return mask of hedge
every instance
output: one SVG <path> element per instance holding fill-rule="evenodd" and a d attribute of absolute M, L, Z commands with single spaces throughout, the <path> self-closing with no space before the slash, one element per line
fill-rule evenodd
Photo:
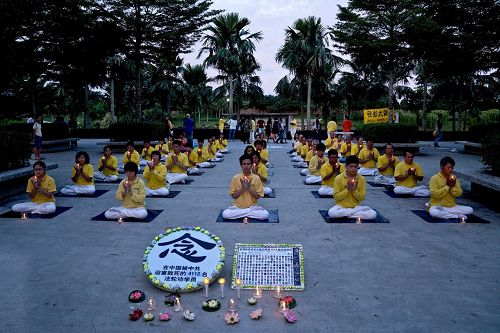
<path fill-rule="evenodd" d="M 499 155 L 500 147 L 500 133 L 496 132 L 491 132 L 483 137 L 481 141 L 481 149 L 482 159 L 483 163 L 487 165 L 491 168 L 494 175 L 500 176 L 500 153 Z"/>
<path fill-rule="evenodd" d="M 54 140 L 67 138 L 69 135 L 69 127 L 64 123 L 42 123 L 42 132 L 43 140 Z M 33 130 L 33 124 L 21 123 L 6 125 L 4 127 L 10 130 L 21 133 L 27 133 L 31 138 Z"/>
<path fill-rule="evenodd" d="M 108 136 L 111 141 L 145 140 L 144 139 L 156 140 L 161 137 L 164 137 L 164 126 L 160 123 L 148 122 L 136 123 L 118 122 L 111 125 L 108 129 Z"/>
<path fill-rule="evenodd" d="M 418 137 L 418 130 L 417 126 L 396 124 L 380 123 L 382 124 L 365 124 L 360 127 L 360 131 L 362 136 L 365 140 L 368 138 L 372 138 L 374 142 L 381 143 L 391 142 L 392 143 L 413 143 L 417 141 Z"/>
<path fill-rule="evenodd" d="M 0 140 L 0 171 L 9 170 L 24 167 L 30 164 L 28 161 L 31 155 L 32 136 L 31 132 L 21 131 L 14 130 L 10 128 L 12 126 L 0 126 L 0 136 L 3 140 Z"/>

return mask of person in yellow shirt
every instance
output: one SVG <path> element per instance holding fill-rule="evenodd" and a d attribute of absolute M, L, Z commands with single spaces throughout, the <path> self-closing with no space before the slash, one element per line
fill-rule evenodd
<path fill-rule="evenodd" d="M 169 154 L 167 158 L 166 163 L 167 173 L 166 178 L 169 184 L 182 183 L 184 184 L 188 178 L 187 171 L 189 167 L 189 162 L 188 158 L 186 154 L 180 152 L 180 141 L 174 140 L 172 145 L 173 153 Z"/>
<path fill-rule="evenodd" d="M 150 140 L 144 140 L 144 146 L 142 150 L 141 156 L 140 165 L 143 166 L 147 165 L 151 160 L 151 154 L 154 150 L 154 149 L 151 145 Z"/>
<path fill-rule="evenodd" d="M 211 165 L 208 161 L 210 160 L 209 152 L 207 147 L 204 147 L 204 140 L 202 139 L 198 139 L 198 145 L 196 149 L 192 151 L 192 154 L 196 154 L 197 163 L 197 167 L 202 168 L 207 168 L 211 167 Z M 194 161 L 194 156 L 193 159 Z"/>
<path fill-rule="evenodd" d="M 228 144 L 228 140 L 224 138 L 224 134 L 222 133 L 221 132 L 218 140 L 216 140 L 216 146 L 218 150 L 219 153 L 224 154 L 229 152 L 228 147 L 227 149 Z"/>
<path fill-rule="evenodd" d="M 425 186 L 417 186 L 417 181 L 422 181 L 424 177 L 423 171 L 420 165 L 414 162 L 414 154 L 410 151 L 406 151 L 404 156 L 404 160 L 396 166 L 394 174 L 396 181 L 397 181 L 396 186 L 394 189 L 394 193 L 398 195 L 404 195 L 408 194 L 419 197 L 429 197 L 430 193 L 429 189 Z"/>
<path fill-rule="evenodd" d="M 223 117 L 221 117 L 218 122 L 218 126 L 220 134 L 221 132 L 222 134 L 224 130 L 225 120 Z"/>
<path fill-rule="evenodd" d="M 252 174 L 254 174 L 260 177 L 261 183 L 262 181 L 264 188 L 263 186 L 264 195 L 271 195 L 273 190 L 269 187 L 265 186 L 269 181 L 268 176 L 268 172 L 266 166 L 261 163 L 260 162 L 260 155 L 258 152 L 254 152 L 251 156 L 252 160 L 252 165 L 251 170 Z"/>
<path fill-rule="evenodd" d="M 94 174 L 93 168 L 90 163 L 90 159 L 88 153 L 81 151 L 76 154 L 75 159 L 75 163 L 72 169 L 71 179 L 74 183 L 74 185 L 67 185 L 61 189 L 61 193 L 65 195 L 93 195 L 95 192 L 95 187 L 93 178 Z"/>
<path fill-rule="evenodd" d="M 127 151 L 124 153 L 122 163 L 123 161 L 123 164 L 119 166 L 119 172 L 124 172 L 124 165 L 129 162 L 133 162 L 134 163 L 138 166 L 138 170 L 140 170 L 140 157 L 139 153 L 135 150 L 133 141 L 128 141 L 127 144 Z"/>
<path fill-rule="evenodd" d="M 12 211 L 21 213 L 44 214 L 50 214 L 56 212 L 56 207 L 54 193 L 57 191 L 54 179 L 46 174 L 46 164 L 42 161 L 36 161 L 33 165 L 34 176 L 28 180 L 26 192 L 29 196 L 31 200 L 30 202 L 24 202 L 16 204 L 12 206 Z"/>
<path fill-rule="evenodd" d="M 161 159 L 161 153 L 155 150 L 151 154 L 151 160 L 145 168 L 144 170 L 143 177 L 146 181 L 146 196 L 166 196 L 169 194 L 168 185 L 166 182 L 166 177 L 167 171 L 165 165 L 161 164 L 160 157 Z"/>
<path fill-rule="evenodd" d="M 303 168 L 300 173 L 301 175 L 305 176 L 309 175 L 310 172 L 309 167 L 310 162 L 314 155 L 315 157 L 317 153 L 317 147 L 318 141 L 313 139 L 311 149 L 307 152 L 306 156 L 304 159 L 304 161 L 299 163 L 298 166 Z"/>
<path fill-rule="evenodd" d="M 229 189 L 229 193 L 234 200 L 233 205 L 224 210 L 222 214 L 223 218 L 228 219 L 236 219 L 246 217 L 255 219 L 264 220 L 269 217 L 269 212 L 262 207 L 257 205 L 257 199 L 264 197 L 263 185 L 259 176 L 251 173 L 251 169 L 252 161 L 250 156 L 246 155 L 241 155 L 239 160 L 242 172 L 233 176 Z"/>
<path fill-rule="evenodd" d="M 297 165 L 299 167 L 303 168 L 307 168 L 308 166 L 308 161 L 306 161 L 308 154 L 312 149 L 313 151 L 313 140 L 309 138 L 309 139 L 305 140 L 306 144 L 301 147 L 300 156 L 301 159 Z"/>
<path fill-rule="evenodd" d="M 387 143 L 384 148 L 384 155 L 379 156 L 377 163 L 378 171 L 379 172 L 374 178 L 374 183 L 383 185 L 392 186 L 397 182 L 394 177 L 394 173 L 396 165 L 398 165 L 399 161 L 398 157 L 394 156 L 392 143 Z"/>
<path fill-rule="evenodd" d="M 201 172 L 198 167 L 200 159 L 196 151 L 195 151 L 190 143 L 188 143 L 184 148 L 184 153 L 187 155 L 189 163 L 189 167 L 187 171 L 188 176 L 189 175 L 193 175 L 200 174 Z"/>
<path fill-rule="evenodd" d="M 288 153 L 292 155 L 290 156 L 296 156 L 297 154 L 297 147 L 300 145 L 301 135 L 297 134 L 296 133 L 294 138 L 293 136 L 294 143 L 293 141 L 292 148 L 292 150 Z"/>
<path fill-rule="evenodd" d="M 375 219 L 377 214 L 374 210 L 367 206 L 360 206 L 361 202 L 365 200 L 366 194 L 366 182 L 365 178 L 357 173 L 359 164 L 359 160 L 357 156 L 349 156 L 346 158 L 345 171 L 336 177 L 334 181 L 334 192 L 333 196 L 336 204 L 331 208 L 329 209 L 328 214 L 330 218 L 341 218 L 345 217 L 352 218 L 359 217 L 362 219 L 368 220 Z"/>
<path fill-rule="evenodd" d="M 347 136 L 345 140 L 342 144 L 339 152 L 341 156 L 340 160 L 341 162 L 345 162 L 346 157 L 350 156 L 351 155 L 352 147 L 351 137 L 349 136 Z"/>
<path fill-rule="evenodd" d="M 337 127 L 336 118 L 334 115 L 331 120 L 327 123 L 327 132 L 332 133 L 330 132 L 335 132 L 337 131 Z"/>
<path fill-rule="evenodd" d="M 268 164 L 269 160 L 269 152 L 268 150 L 264 148 L 265 143 L 266 145 L 265 141 L 257 140 L 254 143 L 256 150 L 260 155 L 260 163 L 261 163 L 266 166 Z"/>
<path fill-rule="evenodd" d="M 294 116 L 291 116 L 290 126 L 291 136 L 292 138 L 296 136 L 295 135 L 297 130 L 297 122 Z"/>
<path fill-rule="evenodd" d="M 303 162 L 303 159 L 301 155 L 302 153 L 302 149 L 304 149 L 304 146 L 307 146 L 307 140 L 305 136 L 299 135 L 300 140 L 299 140 L 300 142 L 297 146 L 295 154 L 293 158 L 292 157 L 292 162 Z M 305 153 L 304 156 L 305 158 Z"/>
<path fill-rule="evenodd" d="M 103 150 L 103 156 L 99 160 L 97 168 L 98 168 L 98 171 L 94 172 L 94 181 L 101 182 L 115 182 L 118 178 L 118 161 L 116 157 L 112 155 L 111 147 L 105 146 Z"/>
<path fill-rule="evenodd" d="M 359 159 L 359 154 L 364 147 L 365 147 L 364 142 L 362 137 L 358 137 L 355 145 L 352 145 L 351 150 L 351 155 L 358 156 Z"/>
<path fill-rule="evenodd" d="M 366 146 L 360 150 L 358 157 L 360 161 L 360 168 L 358 171 L 359 174 L 365 176 L 375 176 L 378 174 L 378 170 L 376 166 L 377 161 L 380 156 L 378 149 L 373 147 L 373 139 L 369 138 L 368 137 Z"/>
<path fill-rule="evenodd" d="M 146 218 L 148 214 L 145 208 L 146 187 L 143 181 L 137 176 L 138 170 L 137 164 L 133 162 L 127 162 L 124 167 L 126 177 L 119 185 L 115 195 L 116 199 L 123 204 L 119 207 L 112 207 L 105 212 L 105 217 L 108 219 L 114 219 L 131 217 L 133 218 L 142 219 Z"/>
<path fill-rule="evenodd" d="M 429 214 L 435 218 L 447 219 L 460 218 L 467 219 L 467 215 L 473 214 L 473 208 L 468 206 L 458 205 L 456 203 L 456 199 L 462 195 L 463 191 L 461 187 L 460 182 L 457 177 L 453 174 L 455 162 L 451 157 L 447 156 L 440 160 L 440 172 L 431 177 L 429 185 L 430 191 L 431 192 Z"/>
<path fill-rule="evenodd" d="M 335 149 L 333 146 L 335 145 L 333 144 L 337 142 L 337 138 L 335 136 L 335 132 L 331 131 L 330 133 L 329 131 L 329 137 L 325 140 L 325 144 L 326 150 L 327 151 L 330 149 Z"/>
<path fill-rule="evenodd" d="M 168 156 L 169 150 L 168 143 L 165 143 L 164 139 L 162 138 L 161 137 L 158 141 L 158 143 L 155 147 L 154 150 L 159 151 L 161 155 L 161 159 L 160 160 L 161 162 L 165 162 L 166 158 L 167 154 Z"/>
<path fill-rule="evenodd" d="M 312 156 L 308 167 L 309 173 L 305 180 L 306 184 L 320 184 L 322 181 L 321 172 L 321 168 L 324 164 L 328 163 L 328 158 L 324 154 L 326 149 L 324 143 L 318 143 L 316 146 L 316 155 Z"/>
<path fill-rule="evenodd" d="M 208 138 L 207 152 L 208 156 L 208 161 L 213 162 L 218 162 L 223 160 L 222 155 L 219 155 L 222 157 L 217 157 L 217 145 L 213 137 L 209 137 L 211 138 Z"/>
<path fill-rule="evenodd" d="M 323 164 L 320 170 L 320 174 L 322 179 L 321 186 L 318 191 L 319 195 L 324 196 L 328 195 L 332 196 L 334 192 L 334 178 L 345 171 L 344 165 L 338 162 L 338 152 L 334 149 L 330 149 L 328 152 L 328 162 Z"/>

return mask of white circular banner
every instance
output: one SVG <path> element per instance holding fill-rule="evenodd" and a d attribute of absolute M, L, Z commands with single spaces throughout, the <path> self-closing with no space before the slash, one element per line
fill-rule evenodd
<path fill-rule="evenodd" d="M 225 256 L 225 250 L 219 238 L 208 231 L 200 227 L 179 227 L 167 229 L 164 234 L 157 235 L 152 242 L 146 249 L 143 259 L 143 268 L 148 278 L 154 285 L 163 290 L 177 292 L 187 292 L 197 290 L 203 287 L 203 278 L 208 277 L 211 282 L 217 278 L 224 264 Z"/>

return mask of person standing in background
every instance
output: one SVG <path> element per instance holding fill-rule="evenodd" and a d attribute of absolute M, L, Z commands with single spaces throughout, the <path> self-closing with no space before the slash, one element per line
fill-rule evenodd
<path fill-rule="evenodd" d="M 440 147 L 438 143 L 441 140 L 442 136 L 442 128 L 443 124 L 442 119 L 442 114 L 440 113 L 438 113 L 438 118 L 436 123 L 435 134 L 434 147 Z"/>
<path fill-rule="evenodd" d="M 35 123 L 33 125 L 33 132 L 34 146 L 34 150 L 35 160 L 40 160 L 41 158 L 40 157 L 42 145 L 42 118 L 39 114 L 36 119 Z"/>
<path fill-rule="evenodd" d="M 238 124 L 236 118 L 235 120 L 235 116 L 233 116 L 228 120 L 229 130 L 229 140 L 231 140 L 231 141 L 235 139 L 235 135 L 236 129 Z"/>
<path fill-rule="evenodd" d="M 184 123 L 183 125 L 184 131 L 187 137 L 188 142 L 191 144 L 192 144 L 193 140 L 193 133 L 194 125 L 194 121 L 191 119 L 190 114 L 187 114 L 185 118 L 184 119 Z"/>

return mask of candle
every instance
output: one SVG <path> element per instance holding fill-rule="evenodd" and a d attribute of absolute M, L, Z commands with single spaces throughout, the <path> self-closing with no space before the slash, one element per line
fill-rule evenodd
<path fill-rule="evenodd" d="M 152 311 L 156 310 L 157 307 L 156 302 L 152 297 L 150 297 L 147 302 L 147 309 L 150 311 Z"/>
<path fill-rule="evenodd" d="M 463 216 L 460 217 L 460 222 L 461 224 L 465 224 L 466 222 L 466 218 Z"/>
<path fill-rule="evenodd" d="M 281 287 L 279 286 L 277 286 L 275 292 L 274 297 L 277 298 L 282 298 L 281 291 Z"/>
<path fill-rule="evenodd" d="M 240 292 L 242 283 L 242 280 L 239 278 L 237 278 L 235 279 L 235 283 L 237 290 L 237 297 L 239 300 L 240 296 Z"/>
<path fill-rule="evenodd" d="M 288 308 L 287 303 L 283 300 L 279 302 L 279 309 L 280 313 L 281 313 L 285 312 Z"/>
<path fill-rule="evenodd" d="M 254 297 L 255 298 L 261 298 L 262 296 L 262 290 L 258 285 L 255 290 Z"/>
<path fill-rule="evenodd" d="M 454 175 L 451 175 L 450 178 L 453 182 L 456 178 Z"/>
<path fill-rule="evenodd" d="M 361 224 L 362 222 L 362 221 L 361 217 L 356 217 L 356 224 Z"/>
<path fill-rule="evenodd" d="M 219 278 L 218 283 L 219 281 L 220 286 L 221 296 L 221 298 L 224 298 L 224 290 L 225 278 Z"/>
<path fill-rule="evenodd" d="M 176 297 L 175 299 L 174 306 L 174 311 L 179 312 L 180 310 L 181 312 L 183 308 L 181 304 L 180 298 Z"/>
<path fill-rule="evenodd" d="M 103 155 L 102 160 L 105 160 L 105 157 Z"/>
<path fill-rule="evenodd" d="M 249 222 L 249 218 L 248 217 L 244 217 L 243 219 L 243 223 L 246 224 L 250 223 Z"/>
<path fill-rule="evenodd" d="M 119 217 L 117 221 L 120 225 L 121 224 L 124 222 L 123 217 Z"/>
<path fill-rule="evenodd" d="M 243 177 L 244 182 L 248 182 L 248 177 L 246 176 Z"/>
<path fill-rule="evenodd" d="M 27 213 L 23 212 L 22 214 L 21 212 L 21 218 L 22 220 L 26 220 L 28 218 Z"/>
<path fill-rule="evenodd" d="M 205 297 L 208 298 L 208 288 L 210 281 L 210 279 L 206 277 L 203 279 L 203 283 L 205 288 Z"/>
<path fill-rule="evenodd" d="M 232 312 L 236 311 L 236 302 L 232 297 L 230 300 L 229 298 L 228 306 L 228 310 Z"/>

